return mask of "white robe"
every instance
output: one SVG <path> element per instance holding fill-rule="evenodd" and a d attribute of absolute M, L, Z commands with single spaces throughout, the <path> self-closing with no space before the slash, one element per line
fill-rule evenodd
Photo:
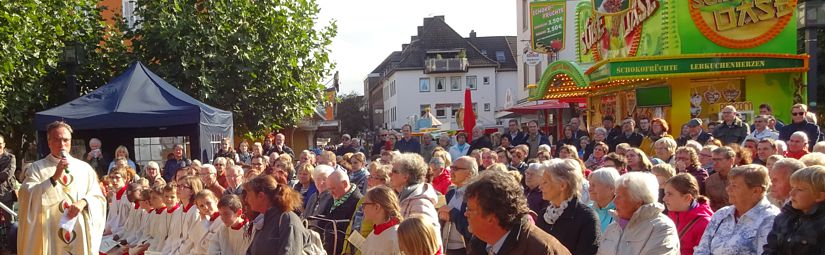
<path fill-rule="evenodd" d="M 209 244 L 208 254 L 213 255 L 224 255 L 245 254 L 251 242 L 251 236 L 246 236 L 247 227 L 251 227 L 251 222 L 245 222 L 238 228 L 233 228 L 229 226 L 225 226 L 215 234 Z"/>
<path fill-rule="evenodd" d="M 126 241 L 127 244 L 134 244 L 142 233 L 142 225 L 143 227 L 142 221 L 144 217 L 144 210 L 140 208 L 139 202 L 136 202 L 134 206 L 129 209 L 128 218 L 124 227 L 120 233 L 116 233 L 120 238 L 122 240 Z"/>
<path fill-rule="evenodd" d="M 68 172 L 64 172 L 64 177 L 53 185 L 50 179 L 54 174 L 60 159 L 50 155 L 45 158 L 34 162 L 26 172 L 22 185 L 19 191 L 19 226 L 17 239 L 18 249 L 18 254 L 67 254 L 84 255 L 99 254 L 99 249 L 105 225 L 105 215 L 107 203 L 100 186 L 96 173 L 86 162 L 70 157 L 68 159 Z M 81 213 L 77 215 L 78 220 L 72 232 L 68 232 L 59 227 L 61 217 L 66 209 L 78 200 L 85 200 L 88 204 Z"/>
<path fill-rule="evenodd" d="M 184 229 L 184 214 L 182 205 L 179 204 L 171 208 L 167 209 L 167 214 L 169 215 L 168 234 L 164 243 L 162 251 L 163 254 L 175 254 L 181 247 L 184 243 L 183 235 Z"/>
<path fill-rule="evenodd" d="M 158 252 L 162 251 L 164 244 L 168 234 L 168 230 L 170 222 L 170 214 L 166 212 L 166 207 L 155 209 L 149 213 L 150 231 L 150 237 L 148 241 L 150 245 L 147 251 L 153 251 Z"/>
<path fill-rule="evenodd" d="M 130 214 L 133 203 L 128 201 L 126 197 L 126 191 L 127 187 L 125 186 L 116 193 L 112 200 L 112 203 L 109 205 L 106 224 L 106 229 L 109 229 L 113 235 L 123 236 L 123 231 Z"/>
<path fill-rule="evenodd" d="M 211 241 L 215 240 L 215 236 L 219 231 L 225 227 L 225 224 L 216 216 L 211 220 L 207 220 L 202 223 L 208 226 L 208 230 L 198 241 L 193 250 L 191 254 L 200 255 L 206 255 L 208 251 L 209 246 Z"/>
<path fill-rule="evenodd" d="M 173 254 L 186 254 L 199 240 L 196 239 L 202 234 L 193 235 L 192 233 L 200 231 L 204 233 L 208 230 L 204 229 L 201 231 L 198 227 L 197 223 L 200 219 L 199 211 L 195 205 L 191 203 L 189 206 L 183 207 L 183 212 L 182 239 L 183 245 L 177 250 Z"/>

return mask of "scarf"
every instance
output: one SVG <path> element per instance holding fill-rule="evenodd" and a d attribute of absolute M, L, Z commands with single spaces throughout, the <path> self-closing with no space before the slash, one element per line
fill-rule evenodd
<path fill-rule="evenodd" d="M 393 217 L 388 221 L 384 223 L 374 225 L 373 233 L 376 235 L 379 235 L 384 231 L 400 223 L 400 222 L 397 218 Z"/>
<path fill-rule="evenodd" d="M 544 219 L 548 224 L 553 225 L 563 213 L 564 211 L 568 206 L 568 205 L 572 198 L 572 195 L 571 197 L 561 203 L 561 205 L 557 207 L 553 203 L 549 203 L 549 204 L 544 215 L 543 216 Z"/>
<path fill-rule="evenodd" d="M 413 185 L 405 187 L 399 194 L 399 202 L 403 201 L 407 198 L 412 195 L 412 193 L 416 191 L 420 184 L 415 184 L 417 185 Z"/>
<path fill-rule="evenodd" d="M 330 209 L 329 213 L 330 213 L 335 210 L 335 209 L 341 205 L 354 193 L 355 189 L 355 185 L 350 185 L 350 188 L 348 192 L 347 190 L 347 193 L 339 199 L 334 199 L 333 204 Z"/>

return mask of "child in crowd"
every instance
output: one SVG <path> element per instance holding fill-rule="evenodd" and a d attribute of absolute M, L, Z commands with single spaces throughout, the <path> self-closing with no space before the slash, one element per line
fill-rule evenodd
<path fill-rule="evenodd" d="M 168 216 L 168 230 L 166 239 L 161 250 L 160 251 L 164 254 L 174 254 L 181 246 L 183 242 L 183 236 L 184 228 L 183 230 L 184 215 L 180 201 L 177 195 L 177 185 L 166 185 L 163 190 L 164 203 L 167 207 L 165 212 Z"/>
<path fill-rule="evenodd" d="M 144 239 L 134 250 L 130 249 L 130 254 L 139 254 L 143 253 L 148 255 L 154 253 L 159 254 L 162 249 L 168 234 L 170 215 L 166 211 L 166 205 L 164 201 L 164 190 L 167 185 L 159 185 L 151 189 L 150 194 L 150 201 L 151 209 L 146 213 L 147 219 L 143 222 L 147 225 L 148 235 L 144 235 Z"/>
<path fill-rule="evenodd" d="M 113 194 L 109 199 L 110 203 L 108 210 L 107 218 L 104 233 L 104 239 L 112 238 L 111 234 L 123 232 L 122 230 L 128 217 L 129 208 L 132 207 L 131 203 L 125 196 L 127 185 L 125 185 L 131 181 L 128 178 L 128 173 L 125 167 L 119 167 L 112 170 L 106 177 L 108 181 L 110 189 Z"/>
<path fill-rule="evenodd" d="M 251 242 L 251 238 L 246 235 L 246 229 L 249 228 L 250 223 L 244 216 L 242 209 L 243 205 L 239 196 L 232 194 L 223 196 L 218 203 L 220 217 L 225 226 L 219 230 L 209 244 L 208 254 L 245 254 Z"/>
<path fill-rule="evenodd" d="M 202 232 L 203 234 L 199 235 L 198 240 L 189 252 L 197 255 L 206 254 L 209 247 L 209 243 L 213 240 L 217 232 L 224 228 L 224 223 L 220 220 L 216 220 L 220 217 L 218 206 L 217 196 L 210 190 L 204 189 L 197 193 L 195 200 L 199 210 L 201 218 L 199 225 L 206 230 Z"/>
<path fill-rule="evenodd" d="M 182 234 L 181 241 L 182 246 L 177 253 L 184 254 L 189 250 L 187 248 L 192 246 L 199 241 L 200 236 L 195 235 L 191 235 L 193 229 L 197 224 L 199 220 L 199 211 L 195 201 L 195 195 L 203 189 L 202 181 L 196 176 L 187 176 L 177 182 L 177 195 L 183 205 L 182 214 L 183 212 L 183 219 L 181 223 Z"/>
<path fill-rule="evenodd" d="M 379 223 L 375 225 L 373 229 L 362 244 L 360 248 L 362 254 L 379 255 L 385 254 L 388 255 L 399 254 L 398 238 L 397 234 L 398 226 L 402 217 L 400 214 L 399 203 L 398 199 L 393 190 L 385 186 L 378 186 L 369 190 L 366 195 L 363 205 L 364 217 L 372 222 Z"/>

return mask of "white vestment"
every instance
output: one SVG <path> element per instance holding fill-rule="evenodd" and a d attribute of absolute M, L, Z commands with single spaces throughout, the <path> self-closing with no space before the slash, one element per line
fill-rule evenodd
<path fill-rule="evenodd" d="M 19 205 L 18 254 L 40 254 L 47 255 L 52 254 L 97 255 L 105 225 L 105 215 L 107 203 L 100 186 L 96 173 L 86 162 L 70 157 L 68 159 L 69 165 L 62 178 L 53 184 L 51 178 L 55 172 L 60 159 L 50 155 L 45 158 L 34 162 L 26 172 L 22 185 L 19 191 Z M 86 200 L 87 206 L 76 216 L 78 220 L 71 232 L 60 228 L 60 219 L 70 206 L 79 200 Z"/>

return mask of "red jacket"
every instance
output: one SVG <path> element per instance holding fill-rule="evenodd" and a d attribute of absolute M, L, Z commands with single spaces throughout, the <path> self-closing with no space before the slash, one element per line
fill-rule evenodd
<path fill-rule="evenodd" d="M 442 194 L 446 194 L 449 189 L 450 185 L 452 185 L 451 178 L 451 174 L 449 169 L 448 168 L 444 168 L 441 174 L 441 175 L 434 177 L 432 183 L 436 191 L 440 192 Z"/>
<path fill-rule="evenodd" d="M 696 207 L 685 212 L 679 212 L 669 211 L 668 216 L 674 221 L 680 240 L 680 251 L 682 255 L 692 255 L 694 251 L 694 247 L 700 243 L 703 234 L 713 214 L 713 212 L 706 200 L 698 201 Z M 695 218 L 696 220 L 689 229 L 685 229 Z"/>

